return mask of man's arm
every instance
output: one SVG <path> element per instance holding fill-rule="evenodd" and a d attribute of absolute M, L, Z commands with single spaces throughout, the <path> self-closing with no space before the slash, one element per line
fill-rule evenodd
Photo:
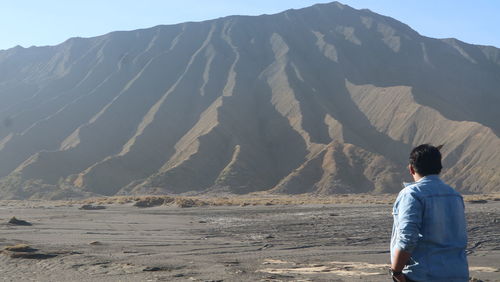
<path fill-rule="evenodd" d="M 392 260 L 391 269 L 395 272 L 401 272 L 408 262 L 411 256 L 411 253 L 418 243 L 420 230 L 422 223 L 423 206 L 419 199 L 414 195 L 407 193 L 402 196 L 399 202 L 398 226 L 396 242 L 395 248 Z M 406 281 L 404 275 L 403 275 L 393 277 L 402 282 Z"/>
<path fill-rule="evenodd" d="M 391 268 L 394 272 L 401 272 L 407 263 L 410 258 L 411 254 L 410 253 L 403 250 L 397 249 L 395 251 Z M 406 280 L 403 274 L 399 275 L 395 275 L 393 278 L 397 279 L 397 281 L 401 282 L 405 282 Z"/>

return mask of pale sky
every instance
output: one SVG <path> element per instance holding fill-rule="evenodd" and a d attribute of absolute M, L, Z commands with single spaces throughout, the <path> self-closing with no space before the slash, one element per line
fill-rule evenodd
<path fill-rule="evenodd" d="M 91 37 L 118 30 L 131 30 L 150 27 L 162 24 L 173 24 L 189 21 L 201 21 L 235 14 L 246 15 L 273 14 L 287 9 L 307 7 L 317 3 L 326 3 L 332 1 L 309 0 L 139 0 L 0 0 L 0 50 L 20 45 L 24 47 L 50 45 L 56 45 L 72 37 Z M 377 13 L 392 17 L 410 26 L 422 35 L 438 38 L 454 37 L 465 42 L 500 47 L 500 1 L 496 0 L 344 0 L 339 2 L 358 9 L 367 8 Z"/>

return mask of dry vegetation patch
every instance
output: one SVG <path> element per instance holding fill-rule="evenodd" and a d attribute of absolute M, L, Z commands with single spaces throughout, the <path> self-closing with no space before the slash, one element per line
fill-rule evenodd
<path fill-rule="evenodd" d="M 57 254 L 49 253 L 45 253 L 39 252 L 39 250 L 30 246 L 26 244 L 18 244 L 16 245 L 10 246 L 6 246 L 2 252 L 5 255 L 11 258 L 37 259 L 45 259 L 52 258 L 57 256 Z"/>
<path fill-rule="evenodd" d="M 303 194 L 295 195 L 273 194 L 258 192 L 245 195 L 214 196 L 210 195 L 191 196 L 157 195 L 121 196 L 98 197 L 81 200 L 51 201 L 56 206 L 72 206 L 79 205 L 82 209 L 84 206 L 91 207 L 97 207 L 101 209 L 103 205 L 124 204 L 131 204 L 137 207 L 145 208 L 149 207 L 166 206 L 185 208 L 193 207 L 214 206 L 238 206 L 242 207 L 249 206 L 297 205 L 332 204 L 375 204 L 388 205 L 393 204 L 398 194 L 341 194 L 327 195 Z M 500 201 L 500 193 L 493 193 L 489 194 L 477 194 L 463 195 L 465 203 L 478 204 L 487 203 L 491 201 Z M 32 207 L 48 205 L 46 201 L 0 201 L 5 205 L 27 206 Z"/>
<path fill-rule="evenodd" d="M 144 207 L 142 208 L 151 207 L 165 205 L 174 201 L 174 198 L 165 196 L 163 197 L 154 197 L 150 196 L 150 197 L 145 196 L 147 197 L 142 197 L 139 199 L 135 201 L 134 206 L 139 207 Z"/>
<path fill-rule="evenodd" d="M 83 210 L 99 210 L 104 209 L 107 207 L 99 205 L 94 205 L 86 204 L 82 206 L 78 209 Z"/>
<path fill-rule="evenodd" d="M 500 193 L 494 193 L 490 194 L 476 194 L 464 195 L 464 201 L 469 203 L 480 204 L 486 203 L 489 201 L 500 201 Z"/>
<path fill-rule="evenodd" d="M 134 206 L 141 207 L 170 206 L 185 208 L 207 206 L 258 206 L 287 205 L 327 204 L 387 204 L 392 203 L 395 199 L 396 195 L 388 194 L 380 195 L 358 194 L 344 194 L 328 196 L 322 196 L 305 194 L 299 195 L 278 195 L 253 193 L 248 195 L 239 195 L 219 197 L 211 196 L 169 196 L 165 195 L 153 196 L 143 195 L 145 196 L 117 196 L 97 198 L 93 198 L 77 201 L 70 201 L 69 204 L 101 205 L 110 204 L 124 204 L 133 203 Z"/>
<path fill-rule="evenodd" d="M 33 224 L 29 222 L 24 220 L 18 219 L 16 217 L 12 217 L 8 222 L 8 224 L 15 225 L 27 226 L 31 226 Z"/>
<path fill-rule="evenodd" d="M 19 244 L 11 246 L 7 246 L 3 249 L 6 251 L 19 252 L 34 252 L 38 250 L 36 249 L 35 249 L 30 246 L 26 244 Z"/>

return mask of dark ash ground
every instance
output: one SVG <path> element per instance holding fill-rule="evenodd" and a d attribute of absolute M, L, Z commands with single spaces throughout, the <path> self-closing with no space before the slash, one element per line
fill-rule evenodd
<path fill-rule="evenodd" d="M 354 205 L 348 204 L 326 205 L 278 206 L 213 207 L 178 208 L 170 207 L 139 208 L 128 205 L 110 205 L 104 210 L 79 210 L 77 206 L 59 206 L 51 202 L 41 203 L 32 204 L 3 204 L 0 209 L 0 220 L 5 223 L 13 216 L 32 222 L 33 226 L 0 225 L 0 247 L 24 243 L 34 247 L 45 253 L 58 255 L 47 259 L 34 259 L 12 258 L 5 253 L 0 255 L 0 280 L 7 281 L 388 281 L 387 269 L 389 260 L 388 248 L 392 221 L 390 205 Z M 500 281 L 500 201 L 490 201 L 482 204 L 467 204 L 467 213 L 469 224 L 469 260 L 471 268 L 471 276 L 486 281 Z"/>

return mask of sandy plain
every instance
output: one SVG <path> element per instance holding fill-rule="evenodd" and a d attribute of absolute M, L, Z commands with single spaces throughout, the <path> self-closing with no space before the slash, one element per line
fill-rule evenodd
<path fill-rule="evenodd" d="M 389 281 L 387 273 L 389 256 L 388 247 L 392 222 L 390 197 L 375 203 L 363 202 L 325 203 L 323 199 L 301 204 L 282 202 L 259 202 L 243 201 L 239 206 L 217 205 L 206 205 L 183 208 L 179 205 L 164 204 L 146 208 L 134 207 L 134 201 L 89 201 L 94 204 L 103 203 L 103 210 L 80 210 L 84 202 L 24 201 L 0 201 L 0 249 L 0 281 Z M 491 197 L 486 200 L 466 203 L 469 234 L 469 262 L 472 276 L 483 281 L 500 281 L 500 199 Z M 16 255 L 5 247 L 26 243 L 33 249 L 31 258 Z M 29 226 L 7 224 L 8 220 L 14 216 L 33 224 Z"/>

